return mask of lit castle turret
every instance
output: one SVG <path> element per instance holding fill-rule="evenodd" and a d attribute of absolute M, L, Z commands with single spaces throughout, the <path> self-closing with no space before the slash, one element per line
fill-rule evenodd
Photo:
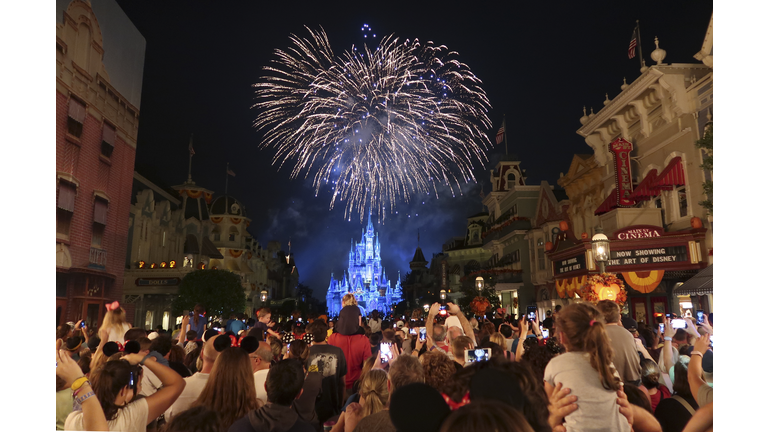
<path fill-rule="evenodd" d="M 352 241 L 349 256 L 349 267 L 341 279 L 335 279 L 332 273 L 327 295 L 327 307 L 329 315 L 336 316 L 341 309 L 341 298 L 348 293 L 354 293 L 363 314 L 365 315 L 375 309 L 386 314 L 391 311 L 391 306 L 402 300 L 402 290 L 399 276 L 394 288 L 390 287 L 390 283 L 381 264 L 380 244 L 369 215 L 367 227 L 362 233 L 361 242 L 356 244 Z"/>

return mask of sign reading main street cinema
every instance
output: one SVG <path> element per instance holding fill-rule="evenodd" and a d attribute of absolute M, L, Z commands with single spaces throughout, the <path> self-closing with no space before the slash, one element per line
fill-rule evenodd
<path fill-rule="evenodd" d="M 656 265 L 665 263 L 682 262 L 689 262 L 687 246 L 669 246 L 667 247 L 652 247 L 640 249 L 626 250 L 611 250 L 611 256 L 606 265 L 609 266 L 649 265 Z"/>

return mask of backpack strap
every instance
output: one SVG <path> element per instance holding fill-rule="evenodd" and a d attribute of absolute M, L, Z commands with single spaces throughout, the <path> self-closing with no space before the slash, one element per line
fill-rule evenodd
<path fill-rule="evenodd" d="M 691 405 L 681 397 L 678 395 L 673 395 L 672 398 L 684 406 L 691 415 L 692 416 L 694 415 L 695 411 Z"/>

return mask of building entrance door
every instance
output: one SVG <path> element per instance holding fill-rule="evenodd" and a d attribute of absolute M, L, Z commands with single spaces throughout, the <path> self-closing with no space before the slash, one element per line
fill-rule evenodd
<path fill-rule="evenodd" d="M 83 305 L 82 316 L 84 321 L 89 328 L 95 328 L 99 326 L 103 317 L 105 309 L 102 301 L 98 301 L 86 300 Z"/>
<path fill-rule="evenodd" d="M 66 299 L 62 299 L 56 298 L 56 326 L 63 325 L 66 311 L 67 303 Z"/>

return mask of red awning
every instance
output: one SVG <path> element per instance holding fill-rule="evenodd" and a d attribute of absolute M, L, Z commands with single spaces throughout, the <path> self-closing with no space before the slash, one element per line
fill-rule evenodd
<path fill-rule="evenodd" d="M 683 167 L 681 157 L 678 156 L 672 159 L 653 184 L 653 189 L 672 190 L 677 186 L 681 186 L 685 185 Z"/>
<path fill-rule="evenodd" d="M 85 106 L 74 98 L 70 98 L 69 105 L 68 116 L 79 123 L 83 124 L 86 116 Z"/>
<path fill-rule="evenodd" d="M 599 206 L 595 212 L 595 215 L 599 215 L 610 211 L 618 207 L 618 203 L 616 190 L 614 187 L 611 191 L 606 198 L 603 203 Z"/>
<path fill-rule="evenodd" d="M 116 132 L 114 128 L 111 127 L 105 123 L 104 125 L 103 123 L 102 137 L 102 141 L 114 147 L 114 144 Z"/>
<path fill-rule="evenodd" d="M 94 205 L 94 223 L 98 223 L 103 225 L 107 225 L 107 203 L 103 200 L 96 198 Z"/>
<path fill-rule="evenodd" d="M 59 187 L 59 194 L 57 203 L 57 207 L 70 212 L 74 212 L 74 206 L 76 190 L 74 185 L 60 180 Z"/>
<path fill-rule="evenodd" d="M 657 179 L 657 169 L 652 169 L 638 185 L 630 196 L 634 201 L 639 201 L 648 200 L 653 197 L 660 195 L 658 189 L 654 189 L 652 186 Z"/>

